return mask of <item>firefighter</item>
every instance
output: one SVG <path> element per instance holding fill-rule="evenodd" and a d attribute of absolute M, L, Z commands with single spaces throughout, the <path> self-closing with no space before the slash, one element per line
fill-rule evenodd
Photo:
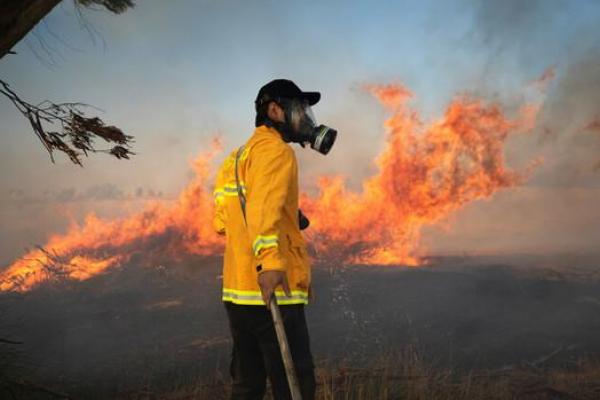
<path fill-rule="evenodd" d="M 305 144 L 326 155 L 335 141 L 338 132 L 324 125 L 317 125 L 311 107 L 320 100 L 320 92 L 304 92 L 290 80 L 278 79 L 270 82 L 261 88 L 255 101 L 256 116 L 254 133 L 243 146 L 235 150 L 226 158 L 217 175 L 214 193 L 215 203 L 215 230 L 226 237 L 223 271 L 223 300 L 227 314 L 233 343 L 232 361 L 230 370 L 233 381 L 231 399 L 262 399 L 266 391 L 267 376 L 275 399 L 290 399 L 290 394 L 282 358 L 269 308 L 269 301 L 273 295 L 280 306 L 285 328 L 301 391 L 303 400 L 315 399 L 314 367 L 304 309 L 308 302 L 311 283 L 311 270 L 305 242 L 299 229 L 308 226 L 308 220 L 298 208 L 298 169 L 295 154 L 289 143 Z"/>

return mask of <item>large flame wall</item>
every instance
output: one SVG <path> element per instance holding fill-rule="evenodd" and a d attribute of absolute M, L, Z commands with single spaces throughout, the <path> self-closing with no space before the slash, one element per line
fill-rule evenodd
<path fill-rule="evenodd" d="M 507 139 L 512 135 L 533 128 L 537 111 L 535 107 L 524 107 L 519 115 L 512 119 L 507 117 L 499 106 L 466 96 L 460 97 L 451 102 L 441 119 L 425 124 L 408 104 L 412 95 L 403 85 L 368 86 L 367 88 L 390 114 L 384 125 L 386 133 L 385 148 L 377 158 L 378 173 L 364 181 L 360 192 L 348 191 L 342 177 L 322 177 L 318 182 L 319 192 L 316 196 L 302 195 L 301 206 L 310 219 L 309 241 L 318 259 L 354 263 L 419 265 L 423 249 L 419 247 L 420 232 L 424 225 L 438 222 L 468 202 L 491 196 L 496 190 L 520 184 L 527 173 L 514 171 L 505 165 L 504 150 Z M 117 220 L 102 220 L 90 214 L 81 225 L 73 225 L 66 234 L 53 234 L 44 246 L 32 250 L 17 260 L 0 274 L 0 290 L 27 290 L 47 279 L 58 276 L 78 280 L 86 279 L 126 262 L 135 254 L 166 254 L 176 258 L 191 254 L 206 256 L 220 254 L 224 242 L 212 231 L 211 165 L 215 155 L 220 151 L 220 144 L 216 140 L 209 151 L 199 156 L 193 163 L 196 176 L 183 191 L 175 203 L 169 206 L 150 201 L 141 213 Z M 342 133 L 338 140 L 350 140 Z"/>

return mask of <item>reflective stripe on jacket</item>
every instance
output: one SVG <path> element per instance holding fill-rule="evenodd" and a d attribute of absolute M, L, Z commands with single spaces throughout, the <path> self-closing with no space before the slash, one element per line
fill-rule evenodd
<path fill-rule="evenodd" d="M 246 198 L 246 222 L 243 215 L 238 195 L 235 172 L 237 148 L 226 158 L 217 175 L 214 193 L 215 205 L 214 225 L 216 230 L 226 236 L 223 273 L 223 300 L 245 305 L 264 305 L 257 281 L 258 274 L 270 270 L 285 271 L 292 293 L 290 299 L 280 290 L 275 291 L 279 304 L 306 304 L 308 300 L 308 290 L 310 283 L 310 265 L 305 244 L 298 226 L 298 177 L 295 153 L 275 129 L 263 125 L 255 129 L 254 133 L 244 147 L 238 161 L 238 176 L 241 188 Z"/>

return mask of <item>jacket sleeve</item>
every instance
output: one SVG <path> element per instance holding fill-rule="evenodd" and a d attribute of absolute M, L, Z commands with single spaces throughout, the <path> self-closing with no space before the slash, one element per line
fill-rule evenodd
<path fill-rule="evenodd" d="M 286 270 L 285 258 L 280 254 L 280 228 L 284 205 L 293 179 L 296 177 L 297 166 L 294 152 L 288 145 L 276 144 L 263 145 L 261 149 L 256 148 L 248 172 L 248 184 L 249 190 L 246 207 L 247 211 L 247 222 L 249 238 L 257 263 L 257 268 L 260 264 L 260 272 L 271 270 Z"/>
<path fill-rule="evenodd" d="M 216 178 L 214 191 L 213 194 L 215 203 L 214 208 L 213 225 L 216 232 L 221 235 L 225 234 L 226 213 L 225 206 L 225 201 L 223 172 L 224 166 L 222 166 L 219 171 Z"/>

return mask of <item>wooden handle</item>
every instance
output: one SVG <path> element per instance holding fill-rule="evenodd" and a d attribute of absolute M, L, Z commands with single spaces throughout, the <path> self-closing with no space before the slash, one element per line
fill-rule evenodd
<path fill-rule="evenodd" d="M 277 303 L 275 295 L 272 295 L 270 302 L 270 308 L 282 357 L 291 394 L 292 400 L 301 400 L 302 398 L 293 361 L 290 350 L 285 331 L 284 326 L 279 307 Z"/>

